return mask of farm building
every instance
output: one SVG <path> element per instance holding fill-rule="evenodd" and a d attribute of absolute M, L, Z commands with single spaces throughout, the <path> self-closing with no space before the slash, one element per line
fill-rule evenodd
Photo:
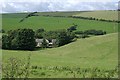
<path fill-rule="evenodd" d="M 47 47 L 56 47 L 53 45 L 55 45 L 57 40 L 55 39 L 50 39 L 52 40 L 45 39 L 45 40 L 47 43 Z M 43 39 L 35 39 L 36 43 L 37 43 L 36 47 L 42 47 L 43 41 Z"/>

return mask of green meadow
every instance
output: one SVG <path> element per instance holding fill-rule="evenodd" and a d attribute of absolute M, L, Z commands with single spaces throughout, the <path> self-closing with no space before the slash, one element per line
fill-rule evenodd
<path fill-rule="evenodd" d="M 39 50 L 34 51 L 6 50 L 2 50 L 2 55 L 3 63 L 5 63 L 9 58 L 14 57 L 15 57 L 24 61 L 25 62 L 28 55 L 31 54 L 30 64 L 31 72 L 30 77 L 39 77 L 43 78 L 45 77 L 50 78 L 54 77 L 55 78 L 65 78 L 63 77 L 69 78 L 73 78 L 77 77 L 77 78 L 81 77 L 83 78 L 92 76 L 91 70 L 92 71 L 94 72 L 93 68 L 98 68 L 97 72 L 95 73 L 101 74 L 98 76 L 106 77 L 101 75 L 102 73 L 106 75 L 107 69 L 109 73 L 115 70 L 113 69 L 117 68 L 118 64 L 118 23 L 110 22 L 97 21 L 91 20 L 77 19 L 65 17 L 46 17 L 41 15 L 49 15 L 47 14 L 54 15 L 61 15 L 70 16 L 80 14 L 86 14 L 90 12 L 46 12 L 42 13 L 37 13 L 41 16 L 37 16 L 31 17 L 20 23 L 18 22 L 27 14 L 25 13 L 19 13 L 3 14 L 2 17 L 2 21 L 3 26 L 2 28 L 6 31 L 21 28 L 30 28 L 34 30 L 41 28 L 43 28 L 48 31 L 50 30 L 65 29 L 66 29 L 73 25 L 73 24 L 77 24 L 77 30 L 79 31 L 91 29 L 102 30 L 106 31 L 107 33 L 106 35 L 96 36 L 95 36 L 88 38 L 82 39 L 78 39 L 75 41 L 63 46 L 55 48 L 37 49 Z M 114 76 L 114 77 L 118 77 L 117 73 L 115 71 Z M 84 69 L 87 70 L 88 73 L 85 72 Z M 96 15 L 99 13 L 95 13 Z M 102 10 L 101 13 L 103 12 Z M 86 75 L 88 76 L 83 76 Z"/>
<path fill-rule="evenodd" d="M 2 54 L 3 62 L 6 62 L 8 58 L 15 57 L 19 59 L 21 59 L 25 62 L 28 55 L 31 54 L 31 58 L 30 63 L 32 67 L 37 66 L 37 69 L 32 69 L 32 71 L 36 71 L 35 72 L 31 74 L 31 77 L 73 77 L 73 74 L 69 74 L 68 76 L 65 76 L 64 70 L 60 71 L 54 71 L 54 69 L 52 69 L 53 71 L 52 73 L 50 68 L 49 70 L 49 67 L 67 67 L 74 71 L 75 70 L 71 68 L 80 68 L 84 69 L 91 68 L 89 69 L 97 68 L 104 71 L 105 70 L 114 70 L 118 65 L 118 48 L 117 43 L 118 45 L 117 33 L 111 33 L 113 34 L 108 34 L 103 36 L 93 37 L 84 39 L 80 39 L 75 42 L 69 44 L 58 48 L 47 49 L 35 51 L 22 51 L 6 50 L 2 50 Z M 41 72 L 43 72 L 47 75 L 44 76 L 40 76 Z M 43 67 L 43 69 L 39 69 L 39 67 Z M 51 76 L 48 76 L 48 74 L 51 74 Z M 37 73 L 36 76 L 34 73 Z M 79 77 L 80 77 L 80 75 L 76 76 Z M 59 74 L 60 73 L 62 74 Z"/>
<path fill-rule="evenodd" d="M 31 28 L 35 30 L 40 28 L 44 28 L 46 30 L 53 30 L 60 29 L 64 29 L 69 28 L 67 27 L 74 25 L 72 24 L 76 24 L 78 25 L 77 30 L 84 30 L 91 29 L 104 30 L 108 33 L 110 33 L 117 32 L 118 28 L 118 24 L 117 23 L 113 23 L 97 21 L 80 19 L 67 18 L 55 17 L 51 17 L 35 16 L 31 17 L 25 20 L 24 22 L 20 23 L 19 22 L 22 18 L 26 16 L 26 14 L 22 14 L 18 13 L 19 14 L 3 14 L 2 18 L 3 22 L 3 29 L 7 31 L 11 29 L 26 28 Z"/>
<path fill-rule="evenodd" d="M 118 16 L 119 11 L 92 11 L 90 12 L 80 13 L 72 16 L 78 16 L 87 17 L 91 17 L 99 19 L 112 20 L 118 20 L 118 18 L 119 14 Z"/>

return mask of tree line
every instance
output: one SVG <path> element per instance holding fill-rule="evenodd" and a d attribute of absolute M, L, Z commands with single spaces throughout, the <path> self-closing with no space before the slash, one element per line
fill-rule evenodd
<path fill-rule="evenodd" d="M 78 16 L 65 16 L 55 15 L 57 16 L 49 15 L 43 15 L 41 16 L 50 17 L 58 17 L 67 18 L 65 17 L 72 18 L 81 19 L 94 20 L 98 21 L 111 22 L 120 23 L 120 21 L 118 20 L 111 20 L 101 19 L 103 18 L 100 19 L 92 17 L 88 17 Z"/>
<path fill-rule="evenodd" d="M 33 31 L 35 30 L 29 29 L 17 29 L 15 30 L 9 30 L 7 33 L 2 35 L 2 49 L 17 50 L 35 50 L 37 43 L 35 41 L 36 38 L 43 39 L 44 39 L 43 42 L 43 43 L 45 47 L 46 43 L 45 39 L 49 39 L 48 40 L 52 39 L 56 39 L 56 46 L 58 47 L 69 43 L 73 41 L 72 40 L 75 38 L 75 34 L 71 31 L 63 29 L 54 31 L 45 31 L 44 29 L 40 29 Z"/>
<path fill-rule="evenodd" d="M 55 45 L 53 46 L 57 47 L 62 46 L 69 43 L 74 41 L 78 38 L 85 38 L 90 36 L 91 35 L 102 35 L 106 34 L 106 32 L 101 30 L 92 30 L 94 29 L 90 30 L 80 31 L 76 31 L 77 29 L 77 25 L 73 25 L 66 29 L 62 29 L 51 31 L 47 31 L 42 28 L 38 29 L 34 31 L 33 29 L 22 29 L 10 30 L 4 34 L 2 36 L 2 49 L 18 50 L 35 50 L 37 44 L 35 40 L 36 39 L 43 39 L 42 45 L 44 49 L 45 48 L 46 48 L 47 43 L 45 39 L 49 40 L 56 39 Z M 3 31 L 5 32 L 4 29 Z"/>
<path fill-rule="evenodd" d="M 106 31 L 100 30 L 91 29 L 89 30 L 79 31 L 75 31 L 76 37 L 79 38 L 86 38 L 92 36 L 90 35 L 94 36 L 105 35 L 106 33 Z"/>

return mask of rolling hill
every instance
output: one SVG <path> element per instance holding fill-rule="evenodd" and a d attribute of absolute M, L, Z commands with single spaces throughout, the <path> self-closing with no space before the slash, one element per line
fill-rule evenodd
<path fill-rule="evenodd" d="M 51 77 L 51 78 L 55 77 L 59 78 L 60 77 L 69 77 L 69 78 L 75 74 L 68 72 L 71 71 L 71 70 L 76 71 L 73 69 L 71 69 L 67 72 L 63 70 L 64 71 L 59 71 L 59 68 L 58 70 L 49 68 L 48 70 L 46 67 L 51 67 L 55 68 L 61 66 L 59 67 L 66 68 L 76 68 L 74 69 L 83 68 L 98 68 L 102 70 L 103 70 L 103 75 L 105 70 L 111 70 L 111 71 L 117 67 L 118 65 L 118 23 L 108 22 L 98 21 L 92 20 L 76 19 L 68 17 L 69 16 L 83 16 L 101 18 L 110 19 L 115 20 L 116 18 L 113 11 L 102 11 L 82 12 L 76 11 L 74 12 L 42 12 L 36 13 L 41 16 L 37 16 L 31 17 L 20 23 L 19 22 L 22 18 L 26 16 L 29 13 L 16 13 L 6 14 L 2 14 L 2 24 L 3 24 L 2 28 L 6 31 L 21 28 L 30 28 L 34 30 L 41 28 L 43 28 L 48 31 L 50 30 L 65 29 L 66 29 L 74 24 L 73 23 L 78 25 L 77 28 L 77 30 L 86 30 L 90 29 L 103 30 L 107 32 L 107 34 L 106 35 L 98 36 L 93 36 L 89 38 L 81 39 L 77 39 L 77 41 L 76 41 L 60 47 L 54 48 L 39 49 L 35 51 L 6 50 L 0 50 L 2 52 L 0 56 L 4 60 L 2 60 L 4 64 L 6 62 L 8 58 L 15 57 L 18 59 L 20 59 L 24 61 L 22 62 L 26 62 L 26 59 L 30 53 L 31 55 L 31 57 L 30 64 L 33 72 L 31 72 L 31 76 L 29 77 Z M 65 17 L 50 17 L 44 16 L 42 15 L 61 16 L 67 16 Z M 33 69 L 33 66 L 37 66 L 38 67 L 37 69 Z M 82 76 L 77 75 L 77 77 L 81 77 Z M 43 67 L 42 69 L 40 68 Z M 83 72 L 84 74 L 84 69 Z"/>
<path fill-rule="evenodd" d="M 109 34 L 101 36 L 93 37 L 84 39 L 80 39 L 67 45 L 61 47 L 49 49 L 34 51 L 20 51 L 6 50 L 2 50 L 3 54 L 3 60 L 4 62 L 7 58 L 12 57 L 25 58 L 30 53 L 32 55 L 31 58 L 31 65 L 44 66 L 69 66 L 74 67 L 74 66 L 90 68 L 88 67 L 98 67 L 104 69 L 111 69 L 117 66 L 118 58 L 118 45 L 117 33 L 111 33 L 113 34 Z"/>
<path fill-rule="evenodd" d="M 46 30 L 51 30 L 62 29 L 66 29 L 74 24 L 77 24 L 78 25 L 77 30 L 83 30 L 92 29 L 103 30 L 107 32 L 107 33 L 111 33 L 119 31 L 118 30 L 118 25 L 117 23 L 107 22 L 96 21 L 90 20 L 78 19 L 70 18 L 64 17 L 66 18 L 60 17 L 53 17 L 37 16 L 31 17 L 27 19 L 21 23 L 18 22 L 22 19 L 22 18 L 26 16 L 26 13 L 12 13 L 10 14 L 3 14 L 2 17 L 2 24 L 3 24 L 2 28 L 6 31 L 13 29 L 24 28 L 31 28 L 35 30 L 40 28 L 44 28 Z M 49 14 L 54 15 L 56 14 L 61 15 L 65 14 L 63 15 L 69 15 L 67 14 L 71 15 L 80 13 L 80 12 L 70 12 L 72 13 L 66 12 L 46 12 L 46 13 L 44 12 L 44 14 Z M 42 12 L 40 13 L 36 13 L 41 15 L 43 14 Z M 87 12 L 81 12 L 81 15 L 83 13 L 89 13 Z M 113 16 L 114 18 L 114 15 Z"/>
<path fill-rule="evenodd" d="M 99 19 L 112 20 L 118 20 L 118 15 L 119 17 L 118 13 L 120 12 L 116 11 L 90 11 L 92 12 L 88 12 L 80 13 L 72 16 L 78 16 L 87 17 L 91 17 Z"/>

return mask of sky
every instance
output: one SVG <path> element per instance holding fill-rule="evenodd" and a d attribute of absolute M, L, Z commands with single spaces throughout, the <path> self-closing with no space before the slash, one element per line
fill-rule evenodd
<path fill-rule="evenodd" d="M 0 5 L 2 5 L 1 8 L 0 13 L 10 13 L 25 12 L 32 12 L 36 11 L 39 12 L 54 11 L 82 11 L 97 10 L 117 10 L 118 8 L 118 4 L 119 0 L 0 0 Z"/>

